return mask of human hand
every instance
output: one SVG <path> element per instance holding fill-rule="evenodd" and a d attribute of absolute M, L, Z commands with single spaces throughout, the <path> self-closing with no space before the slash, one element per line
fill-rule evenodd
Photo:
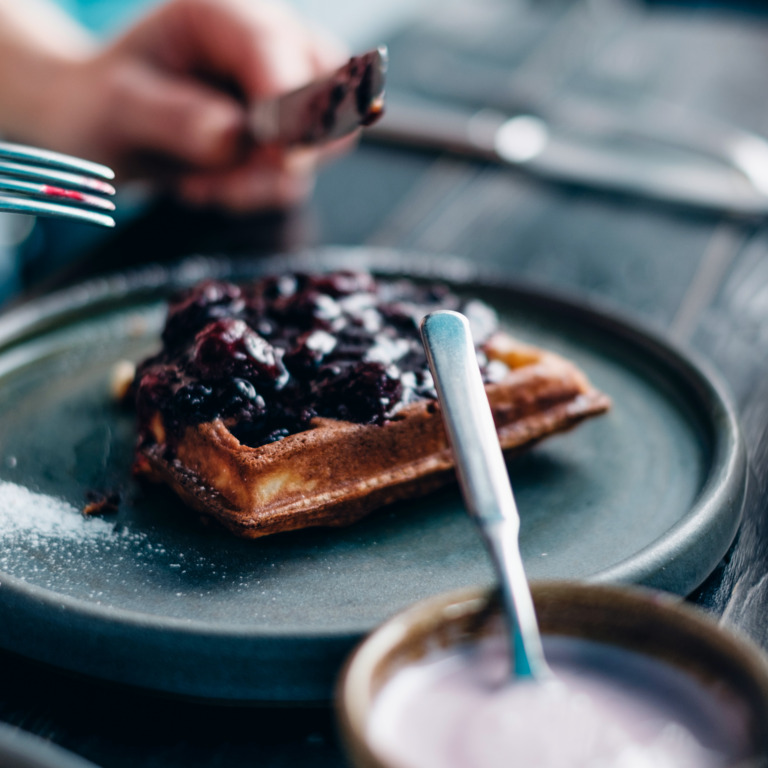
<path fill-rule="evenodd" d="M 120 178 L 139 177 L 161 179 L 190 202 L 239 210 L 292 204 L 309 193 L 316 164 L 326 154 L 337 150 L 257 148 L 248 139 L 245 106 L 295 88 L 336 68 L 346 57 L 339 47 L 305 26 L 289 8 L 261 0 L 172 0 L 149 15 L 108 46 L 59 62 L 54 87 L 45 89 L 48 95 L 31 139 L 46 146 L 104 162 L 114 167 Z"/>

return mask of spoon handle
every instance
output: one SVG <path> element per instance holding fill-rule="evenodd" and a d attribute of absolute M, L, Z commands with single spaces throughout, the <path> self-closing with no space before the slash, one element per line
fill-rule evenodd
<path fill-rule="evenodd" d="M 479 527 L 499 575 L 509 628 L 514 673 L 516 677 L 542 677 L 548 674 L 532 600 L 519 549 L 518 539 L 520 520 L 481 376 L 468 321 L 462 314 L 450 311 L 437 311 L 426 316 L 421 323 L 421 333 L 448 436 L 454 455 L 460 486 L 470 514 Z"/>

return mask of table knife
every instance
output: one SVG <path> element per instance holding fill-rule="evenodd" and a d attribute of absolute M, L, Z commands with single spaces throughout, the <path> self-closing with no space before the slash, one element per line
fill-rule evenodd
<path fill-rule="evenodd" d="M 400 145 L 445 151 L 510 165 L 557 182 L 632 195 L 724 213 L 753 216 L 768 215 L 768 142 L 756 135 L 734 131 L 732 135 L 740 140 L 718 151 L 697 146 L 686 147 L 679 136 L 666 144 L 659 136 L 623 136 L 621 141 L 612 141 L 603 133 L 592 135 L 565 128 L 536 115 L 527 114 L 510 116 L 494 110 L 468 111 L 424 101 L 394 101 L 389 98 L 386 118 L 367 132 L 366 138 Z"/>
<path fill-rule="evenodd" d="M 249 120 L 251 135 L 257 143 L 290 146 L 320 144 L 347 135 L 359 127 L 372 124 L 382 115 L 384 106 L 384 89 L 388 55 L 386 47 L 382 46 L 360 55 L 351 57 L 348 62 L 329 76 L 313 82 L 304 87 L 274 99 L 256 103 L 250 110 Z"/>

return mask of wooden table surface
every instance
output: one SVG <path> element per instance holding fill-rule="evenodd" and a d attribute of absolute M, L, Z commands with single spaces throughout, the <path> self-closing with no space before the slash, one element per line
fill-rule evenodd
<path fill-rule="evenodd" d="M 768 227 L 764 221 L 729 218 L 634 199 L 553 185 L 506 169 L 436 154 L 365 144 L 321 173 L 313 202 L 303 211 L 238 219 L 189 212 L 162 201 L 123 223 L 108 242 L 90 243 L 68 267 L 40 257 L 30 272 L 34 292 L 105 271 L 197 252 L 254 254 L 317 244 L 366 244 L 453 255 L 500 268 L 512 278 L 620 310 L 709 361 L 730 387 L 739 412 L 752 467 L 742 529 L 728 555 L 691 600 L 768 648 L 768 516 Z M 759 16 L 628 1 L 515 3 L 510 0 L 448 3 L 439 18 L 410 26 L 391 38 L 391 91 L 438 95 L 471 105 L 485 104 L 510 109 L 533 102 L 541 105 L 591 101 L 643 112 L 667 104 L 701 111 L 768 135 L 768 23 Z M 0 718 L 59 744 L 105 768 L 128 767 L 345 766 L 330 709 L 229 708 L 165 699 L 74 678 L 0 653 Z M 59 223 L 42 230 L 43 246 L 76 232 Z"/>

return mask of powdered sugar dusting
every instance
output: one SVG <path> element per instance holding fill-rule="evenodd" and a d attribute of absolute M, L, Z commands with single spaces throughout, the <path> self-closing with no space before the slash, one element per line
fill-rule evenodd
<path fill-rule="evenodd" d="M 66 585 L 74 576 L 73 585 L 85 565 L 91 571 L 105 565 L 102 555 L 125 547 L 147 549 L 148 539 L 144 533 L 134 533 L 114 524 L 113 520 L 94 516 L 84 516 L 79 508 L 62 498 L 34 491 L 24 486 L 9 481 L 0 481 L 0 569 L 50 588 Z"/>
<path fill-rule="evenodd" d="M 204 608 L 214 595 L 248 593 L 250 589 L 250 571 L 244 574 L 232 570 L 191 547 L 169 545 L 167 531 L 132 527 L 125 515 L 103 517 L 83 515 L 80 508 L 63 498 L 35 491 L 16 483 L 0 480 L 0 585 L 4 573 L 60 594 L 87 600 L 93 604 L 145 611 L 189 619 L 189 613 L 207 615 Z"/>
<path fill-rule="evenodd" d="M 58 539 L 66 539 L 101 538 L 112 535 L 113 525 L 106 520 L 96 517 L 85 518 L 79 510 L 64 500 L 44 494 L 34 492 L 23 486 L 0 480 L 0 542 L 6 542 L 22 533 L 28 538 L 30 533 L 41 538 Z"/>

